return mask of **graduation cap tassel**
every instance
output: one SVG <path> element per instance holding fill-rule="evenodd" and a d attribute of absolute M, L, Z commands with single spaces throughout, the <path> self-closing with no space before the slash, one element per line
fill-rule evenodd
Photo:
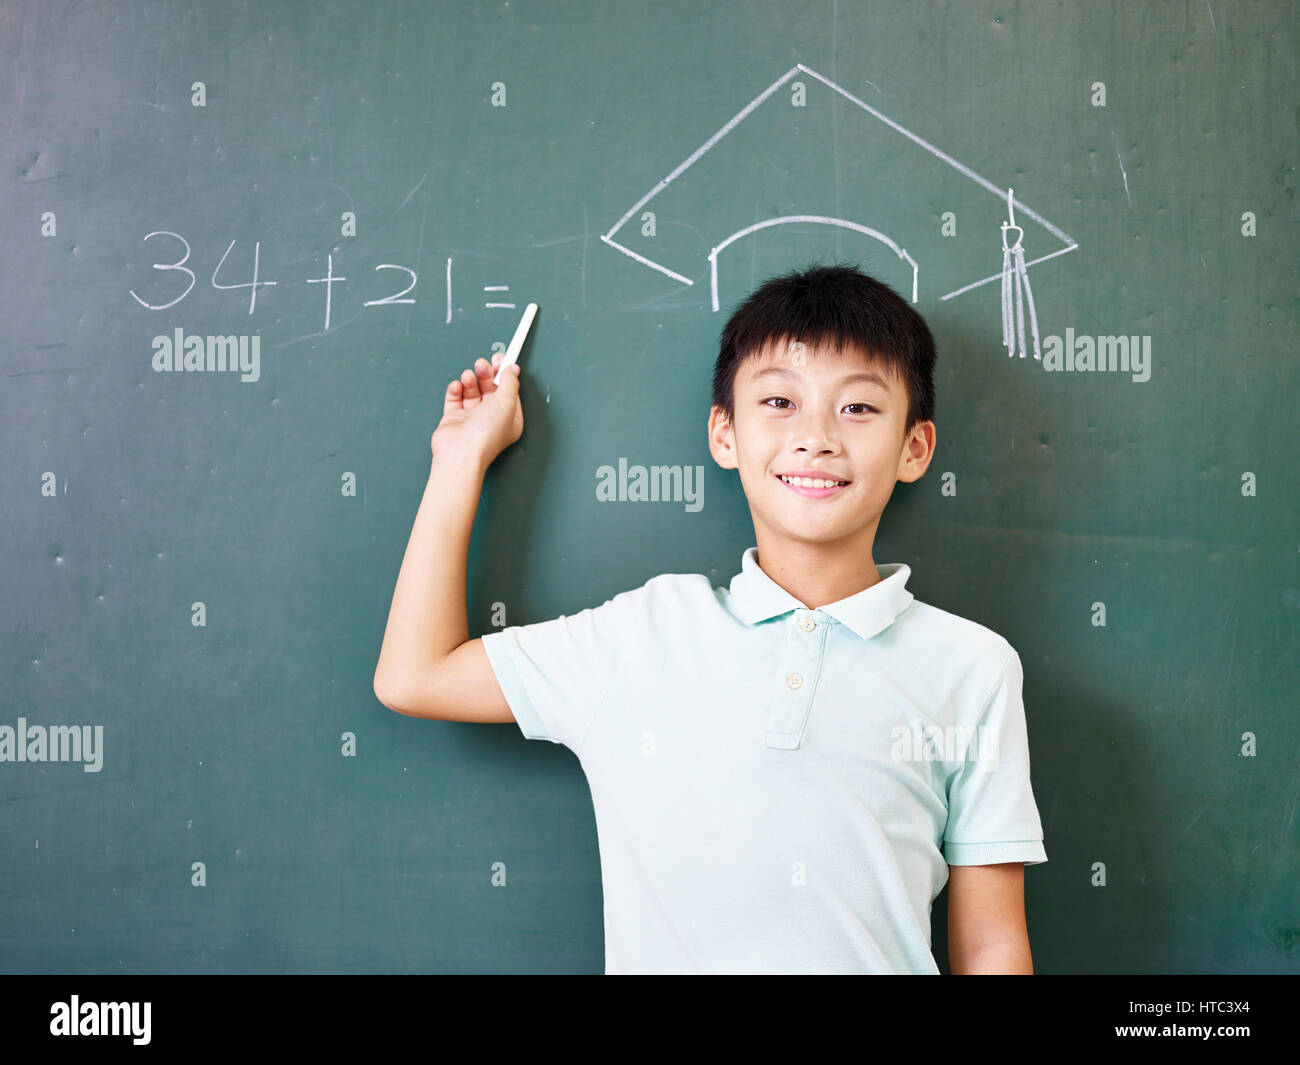
<path fill-rule="evenodd" d="M 1033 340 L 1033 354 L 1036 359 L 1041 359 L 1039 335 L 1035 308 L 1022 248 L 1023 230 L 1015 224 L 1013 190 L 1008 188 L 1008 208 L 1010 221 L 1001 224 L 1003 255 L 1001 279 L 1001 293 L 1003 328 L 1003 343 L 1008 349 L 1009 356 L 1014 356 L 1018 350 L 1021 358 L 1027 354 L 1025 332 L 1025 302 L 1028 301 L 1030 322 Z M 1008 229 L 1018 232 L 1013 245 L 1008 243 Z"/>
<path fill-rule="evenodd" d="M 1012 255 L 1006 241 L 1006 223 L 1002 223 L 1003 261 L 1001 275 L 1001 300 L 1003 345 L 1007 347 L 1009 356 L 1014 355 L 1014 350 L 1011 346 L 1012 326 L 1011 320 L 1012 310 L 1011 288 L 1013 265 Z"/>
<path fill-rule="evenodd" d="M 1033 341 L 1033 356 L 1041 361 L 1041 355 L 1039 333 L 1033 296 L 1028 277 L 1023 251 L 1018 241 L 1015 250 L 1017 265 L 1017 276 L 1023 284 L 1025 295 L 1027 301 Z M 1022 330 L 1020 341 L 1023 353 L 1024 339 Z"/>
<path fill-rule="evenodd" d="M 1014 273 L 1015 289 L 1015 303 L 1018 349 L 1022 358 L 1025 354 L 1024 307 L 1023 303 L 1022 280 L 1018 260 L 1016 269 Z M 1020 243 L 1018 239 L 1014 251 L 1018 252 L 1020 248 Z"/>

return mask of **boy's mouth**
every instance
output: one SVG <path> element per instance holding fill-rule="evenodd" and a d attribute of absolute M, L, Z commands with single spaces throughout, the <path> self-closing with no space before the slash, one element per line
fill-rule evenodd
<path fill-rule="evenodd" d="M 777 478 L 790 489 L 800 495 L 809 498 L 827 498 L 837 495 L 851 482 L 834 480 L 830 478 L 792 478 L 778 474 Z"/>

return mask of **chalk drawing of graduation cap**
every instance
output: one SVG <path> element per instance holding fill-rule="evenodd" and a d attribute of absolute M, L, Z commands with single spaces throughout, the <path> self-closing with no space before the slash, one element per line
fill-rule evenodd
<path fill-rule="evenodd" d="M 1000 284 L 1004 347 L 1013 355 L 1040 357 L 1038 323 L 1027 268 L 1077 249 L 1078 241 L 1015 197 L 1013 189 L 997 185 L 812 68 L 798 63 L 754 98 L 636 202 L 600 237 L 608 246 L 685 285 L 695 284 L 686 271 L 700 271 L 706 258 L 714 312 L 719 309 L 719 273 L 738 272 L 743 244 L 787 229 L 810 233 L 829 226 L 839 238 L 861 241 L 870 255 L 881 255 L 895 287 L 916 302 L 921 288 L 945 301 L 990 284 Z M 829 105 L 835 93 L 854 105 L 860 122 L 839 122 Z M 1035 226 L 1033 240 L 1061 246 L 1026 262 L 1025 226 Z M 1000 270 L 987 273 L 1000 250 Z M 996 117 L 982 119 L 996 135 Z M 789 98 L 778 91 L 789 83 Z M 1026 345 L 1026 318 L 1032 345 Z M 819 98 L 808 93 L 822 85 Z"/>

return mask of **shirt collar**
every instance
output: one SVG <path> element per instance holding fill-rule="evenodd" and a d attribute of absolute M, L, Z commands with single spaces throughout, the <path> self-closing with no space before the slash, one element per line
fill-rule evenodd
<path fill-rule="evenodd" d="M 877 565 L 882 581 L 840 601 L 822 606 L 818 610 L 844 625 L 866 641 L 889 626 L 913 602 L 914 596 L 906 587 L 911 571 L 905 562 Z M 730 586 L 732 600 L 738 615 L 751 626 L 793 610 L 811 610 L 773 581 L 757 563 L 757 546 L 746 549 L 742 557 L 742 571 L 732 579 Z"/>

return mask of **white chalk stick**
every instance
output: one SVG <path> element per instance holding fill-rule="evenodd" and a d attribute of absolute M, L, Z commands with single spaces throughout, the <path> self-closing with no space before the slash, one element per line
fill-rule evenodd
<path fill-rule="evenodd" d="M 529 303 L 526 308 L 496 375 L 494 379 L 494 385 L 499 385 L 503 373 L 518 360 L 519 355 L 538 309 L 538 305 L 534 303 Z"/>

